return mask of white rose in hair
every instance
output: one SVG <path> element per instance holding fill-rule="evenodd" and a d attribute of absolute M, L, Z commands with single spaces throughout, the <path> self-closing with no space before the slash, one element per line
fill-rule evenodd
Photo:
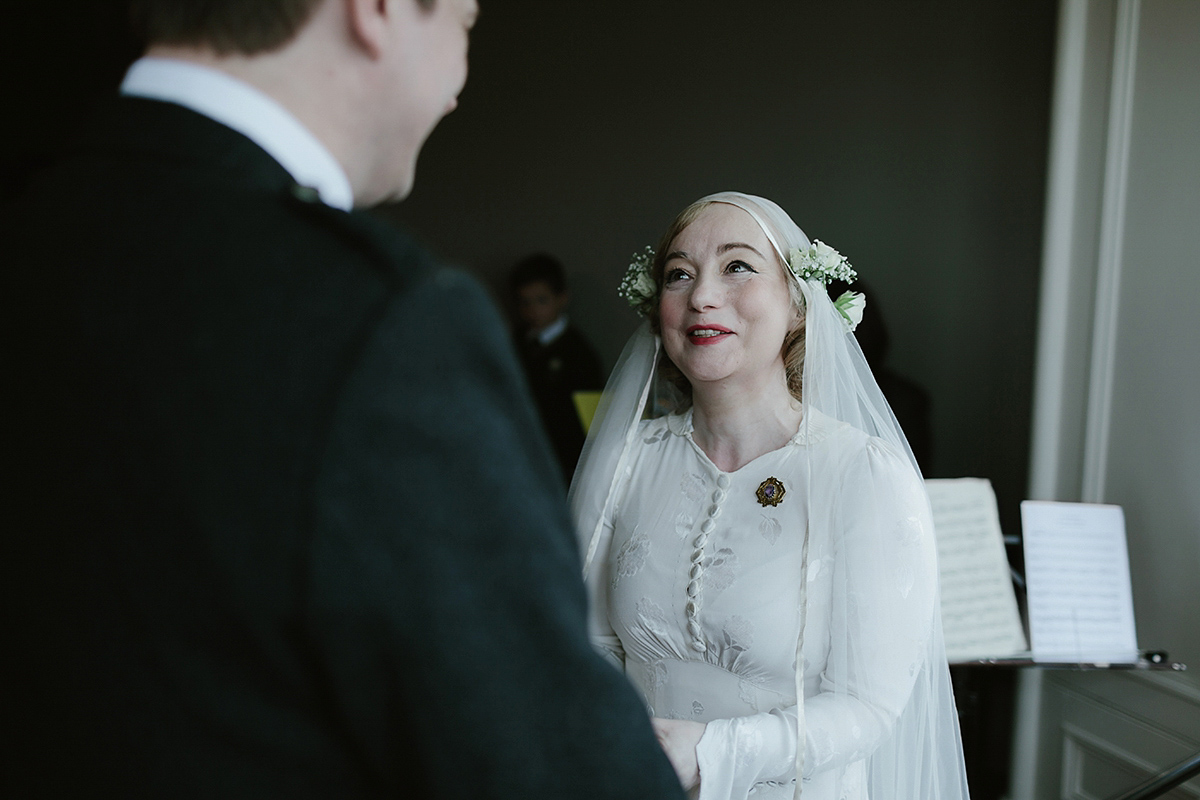
<path fill-rule="evenodd" d="M 822 242 L 817 242 L 815 246 L 816 258 L 823 269 L 830 274 L 834 273 L 840 265 L 843 260 L 843 256 L 836 250 Z"/>
<path fill-rule="evenodd" d="M 866 301 L 864 293 L 847 291 L 834 301 L 834 305 L 844 319 L 850 331 L 854 331 L 862 319 Z"/>
<path fill-rule="evenodd" d="M 655 283 L 647 272 L 641 272 L 636 279 L 633 289 L 636 293 L 646 297 L 652 297 L 655 291 Z"/>
<path fill-rule="evenodd" d="M 807 251 L 792 247 L 789 251 L 788 258 L 788 267 L 794 271 L 794 272 L 800 269 L 806 257 Z"/>

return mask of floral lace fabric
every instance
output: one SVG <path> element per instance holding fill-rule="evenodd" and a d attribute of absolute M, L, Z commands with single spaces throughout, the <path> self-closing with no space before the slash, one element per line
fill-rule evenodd
<path fill-rule="evenodd" d="M 593 638 L 615 663 L 620 663 L 646 701 L 650 715 L 710 723 L 700 747 L 701 798 L 793 796 L 796 742 L 795 644 L 799 635 L 800 575 L 808 576 L 807 622 L 803 646 L 806 737 L 805 797 L 864 798 L 863 764 L 906 703 L 919 667 L 923 636 L 894 636 L 888 628 L 922 632 L 931 613 L 932 591 L 915 591 L 918 576 L 929 586 L 933 541 L 920 485 L 902 457 L 845 425 L 823 418 L 785 446 L 727 474 L 717 469 L 691 439 L 690 414 L 641 423 L 629 472 L 601 536 L 600 570 L 609 576 L 601 593 L 593 580 Z M 876 547 L 873 530 L 858 537 L 855 526 L 811 531 L 807 566 L 803 566 L 803 533 L 808 519 L 809 447 L 854 452 L 836 483 L 850 489 L 884 480 L 895 483 L 897 506 L 881 515 L 897 521 L 887 558 L 857 557 L 860 546 Z M 861 663 L 872 674 L 835 676 L 828 661 L 834 638 L 848 628 L 881 644 Z M 779 506 L 764 506 L 755 499 L 758 486 L 771 477 L 782 482 L 787 492 Z M 833 587 L 842 582 L 854 604 L 839 603 Z M 653 530 L 670 530 L 672 535 L 648 535 Z M 864 525 L 876 517 L 864 508 Z"/>

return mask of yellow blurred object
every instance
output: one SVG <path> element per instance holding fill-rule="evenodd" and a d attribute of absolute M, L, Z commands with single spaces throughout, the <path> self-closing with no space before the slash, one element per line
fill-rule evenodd
<path fill-rule="evenodd" d="M 585 432 L 589 430 L 602 394 L 598 391 L 578 391 L 573 393 L 572 397 L 578 415 Z"/>

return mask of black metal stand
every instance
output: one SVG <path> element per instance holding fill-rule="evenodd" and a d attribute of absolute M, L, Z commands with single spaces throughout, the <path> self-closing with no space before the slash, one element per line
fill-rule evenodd
<path fill-rule="evenodd" d="M 1008 793 L 1016 678 L 1018 670 L 1032 668 L 1081 671 L 1096 670 L 1128 670 L 1185 671 L 1184 664 L 1169 661 L 1161 651 L 1144 652 L 1135 663 L 1078 663 L 1034 661 L 1028 653 L 1004 658 L 991 658 L 950 664 L 950 669 L 962 737 L 964 756 L 972 800 L 999 800 Z M 1156 794 L 1122 796 L 1113 800 L 1145 800 L 1155 797 L 1197 773 L 1192 771 Z"/>
<path fill-rule="evenodd" d="M 1167 769 L 1143 783 L 1110 800 L 1151 800 L 1160 796 L 1193 777 L 1200 774 L 1200 753 L 1196 753 L 1189 758 Z"/>
<path fill-rule="evenodd" d="M 951 664 L 950 671 L 960 726 L 965 764 L 972 800 L 1000 800 L 1008 793 L 1017 669 L 981 669 L 974 665 Z"/>

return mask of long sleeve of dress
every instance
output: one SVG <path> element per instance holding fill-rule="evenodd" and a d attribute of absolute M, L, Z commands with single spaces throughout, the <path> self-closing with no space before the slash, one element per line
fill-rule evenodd
<path fill-rule="evenodd" d="M 607 608 L 608 600 L 609 569 L 607 559 L 601 558 L 596 561 L 593 578 L 587 582 L 589 609 L 588 632 L 594 648 L 611 664 L 623 674 L 625 666 L 625 656 L 623 647 L 609 620 Z M 600 531 L 599 552 L 605 553 L 610 545 L 613 533 L 612 521 L 606 518 Z"/>
<path fill-rule="evenodd" d="M 871 440 L 848 463 L 836 487 L 814 482 L 812 524 L 835 525 L 829 655 L 820 675 L 816 693 L 805 697 L 804 781 L 868 758 L 889 734 L 910 696 L 930 636 L 936 587 L 936 561 L 933 531 L 921 481 L 901 456 Z M 711 720 L 697 750 L 701 776 L 700 799 L 712 800 L 743 797 L 759 781 L 787 782 L 795 777 L 797 709 L 793 706 L 745 717 Z M 809 580 L 820 566 L 810 563 Z"/>

